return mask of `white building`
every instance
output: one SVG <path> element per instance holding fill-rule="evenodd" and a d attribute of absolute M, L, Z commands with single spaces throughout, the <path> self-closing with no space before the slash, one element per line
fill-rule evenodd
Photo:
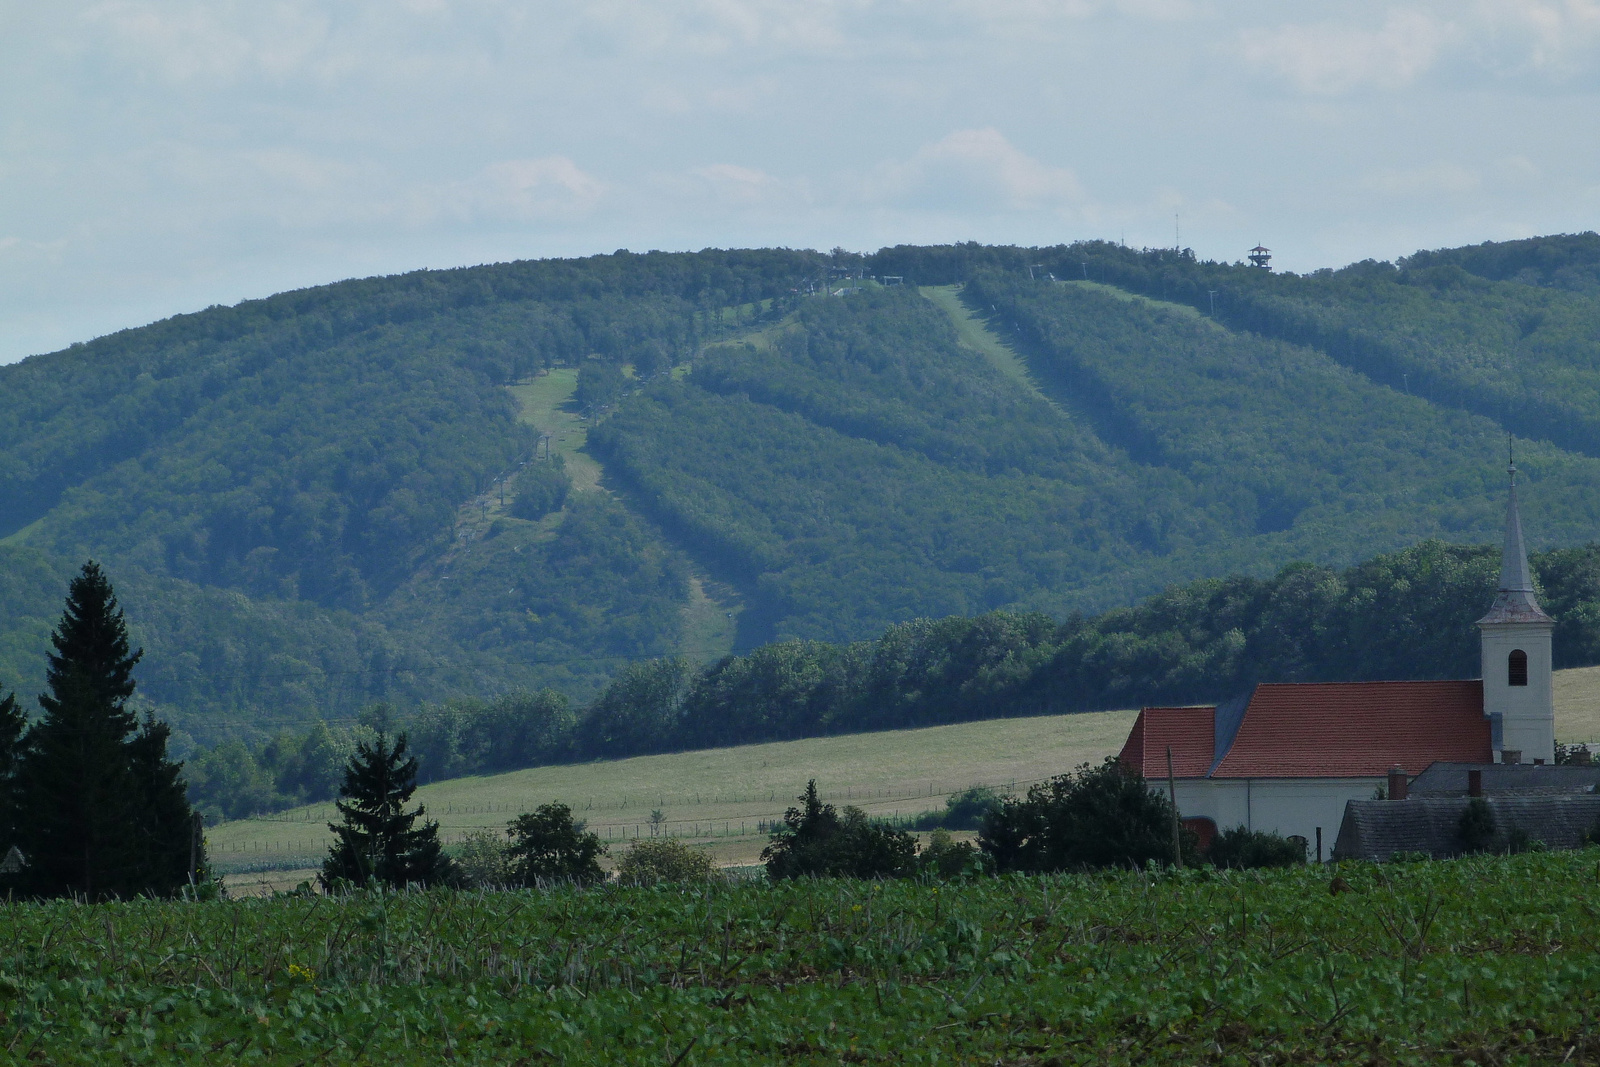
<path fill-rule="evenodd" d="M 1179 811 L 1205 843 L 1217 830 L 1238 826 L 1303 838 L 1309 851 L 1329 856 L 1349 800 L 1371 800 L 1395 767 L 1414 778 L 1435 761 L 1483 764 L 1495 761 L 1554 764 L 1554 724 L 1551 654 L 1552 621 L 1536 603 L 1521 527 L 1513 465 L 1500 586 L 1491 611 L 1479 620 L 1482 680 L 1259 684 L 1245 697 L 1215 706 L 1142 709 L 1123 748 L 1119 765 L 1165 791 L 1171 787 Z"/>

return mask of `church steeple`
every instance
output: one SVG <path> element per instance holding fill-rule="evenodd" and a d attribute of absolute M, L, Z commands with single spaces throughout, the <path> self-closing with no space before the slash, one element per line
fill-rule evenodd
<path fill-rule="evenodd" d="M 1488 614 L 1479 620 L 1479 624 L 1507 622 L 1552 622 L 1537 603 L 1519 515 L 1516 477 L 1517 471 L 1513 460 L 1508 466 L 1509 493 L 1501 571 L 1497 596 Z"/>
<path fill-rule="evenodd" d="M 1479 620 L 1484 710 L 1491 722 L 1495 745 L 1505 761 L 1554 762 L 1554 723 L 1551 642 L 1554 622 L 1537 604 L 1519 515 L 1515 463 L 1511 462 L 1508 471 L 1510 481 L 1504 545 L 1499 587 L 1489 612 Z"/>

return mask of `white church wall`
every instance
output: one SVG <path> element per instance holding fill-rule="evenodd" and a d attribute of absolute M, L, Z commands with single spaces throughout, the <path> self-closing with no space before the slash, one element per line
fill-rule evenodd
<path fill-rule="evenodd" d="M 1317 828 L 1321 827 L 1324 859 L 1329 857 L 1343 817 L 1346 802 L 1353 799 L 1369 800 L 1386 779 L 1372 778 L 1236 779 L 1183 779 L 1176 782 L 1177 802 L 1180 816 L 1211 818 L 1220 831 L 1240 826 L 1253 830 L 1306 838 L 1310 851 L 1315 849 Z M 1168 783 L 1151 778 L 1147 785 L 1167 796 Z"/>

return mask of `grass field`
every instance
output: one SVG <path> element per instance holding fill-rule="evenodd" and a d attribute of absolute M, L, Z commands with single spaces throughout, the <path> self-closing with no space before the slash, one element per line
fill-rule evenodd
<path fill-rule="evenodd" d="M 1592 904 L 1597 850 L 1418 863 L 1294 868 L 1272 872 L 1138 872 L 978 879 L 963 883 L 815 881 L 684 886 L 300 897 L 212 903 L 0 904 L 0 1060 L 62 1064 L 646 1064 L 663 1067 L 739 1064 L 999 1064 L 1015 1067 L 1076 1064 L 1593 1064 L 1600 1055 L 1600 914 Z"/>
<path fill-rule="evenodd" d="M 602 472 L 600 464 L 582 450 L 587 438 L 586 422 L 568 408 L 577 386 L 577 368 L 557 367 L 531 379 L 508 387 L 521 407 L 521 421 L 543 434 L 549 434 L 551 453 L 563 456 L 575 491 L 589 491 L 598 487 Z"/>
<path fill-rule="evenodd" d="M 449 841 L 475 829 L 500 829 L 519 812 L 550 801 L 566 802 L 613 846 L 648 832 L 651 810 L 663 812 L 666 832 L 707 846 L 724 865 L 752 864 L 766 841 L 763 823 L 778 819 L 812 777 L 830 802 L 856 805 L 876 815 L 911 815 L 943 806 L 946 795 L 977 783 L 1015 789 L 1118 751 L 1133 720 L 1132 711 L 1014 719 L 736 747 L 590 763 L 549 766 L 489 777 L 453 779 L 425 786 L 417 793 Z M 332 805 L 318 804 L 269 817 L 224 823 L 207 834 L 213 858 L 222 871 L 297 867 L 325 855 Z"/>
<path fill-rule="evenodd" d="M 920 287 L 920 293 L 945 312 L 955 327 L 959 338 L 963 344 L 986 358 L 1002 375 L 1022 384 L 1036 395 L 1054 404 L 1038 387 L 1025 363 L 1010 346 L 986 326 L 982 319 L 971 311 L 960 299 L 961 285 Z"/>
<path fill-rule="evenodd" d="M 456 779 L 425 786 L 417 794 L 450 842 L 478 829 L 500 830 L 518 813 L 552 800 L 567 803 L 615 848 L 648 831 L 652 809 L 663 812 L 666 832 L 709 848 L 720 864 L 753 864 L 766 841 L 766 824 L 778 819 L 811 777 L 834 804 L 856 804 L 874 815 L 912 815 L 942 806 L 945 796 L 975 784 L 1017 789 L 1085 762 L 1096 762 L 1119 749 L 1136 713 L 1121 711 L 981 722 L 537 768 L 494 776 Z M 332 805 L 318 804 L 272 816 L 220 824 L 207 834 L 213 859 L 236 889 L 281 888 L 303 879 L 327 849 Z M 1600 740 L 1600 671 L 1599 667 L 1556 671 L 1557 733 L 1564 742 Z"/>

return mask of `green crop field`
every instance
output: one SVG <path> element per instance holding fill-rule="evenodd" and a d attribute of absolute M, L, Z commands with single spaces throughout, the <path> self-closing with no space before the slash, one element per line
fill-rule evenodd
<path fill-rule="evenodd" d="M 724 864 L 752 864 L 766 841 L 762 824 L 778 819 L 812 777 L 828 799 L 838 804 L 855 804 L 876 815 L 910 815 L 942 806 L 947 794 L 978 784 L 1017 788 L 1118 751 L 1133 719 L 1133 712 L 1108 712 L 983 722 L 745 746 L 610 761 L 542 767 L 500 775 L 446 780 L 422 787 L 417 794 L 450 842 L 475 829 L 500 829 L 519 812 L 550 801 L 566 802 L 613 846 L 648 832 L 651 810 L 663 812 L 666 832 L 707 845 Z M 308 875 L 292 871 L 318 861 L 331 837 L 324 825 L 335 815 L 330 804 L 317 804 L 272 816 L 220 824 L 207 833 L 212 857 L 238 889 L 260 881 L 249 872 L 290 871 L 267 879 L 269 885 L 290 884 Z"/>
<path fill-rule="evenodd" d="M 1600 1054 L 1600 917 L 1591 901 L 1600 852 L 1590 850 L 1440 862 L 1258 872 L 1138 872 L 982 879 L 966 883 L 827 881 L 656 887 L 298 897 L 212 903 L 0 904 L 0 1044 L 7 1062 L 347 1064 L 808 1064 L 1593 1063 Z"/>

